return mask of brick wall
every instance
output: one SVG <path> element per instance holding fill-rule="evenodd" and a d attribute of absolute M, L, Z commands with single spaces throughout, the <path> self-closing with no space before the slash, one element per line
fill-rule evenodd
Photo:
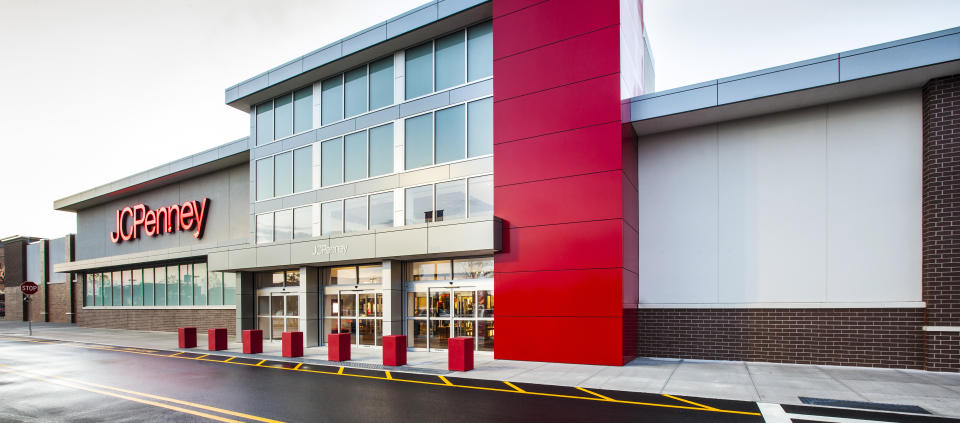
<path fill-rule="evenodd" d="M 66 313 L 68 312 L 69 292 L 70 283 L 60 283 L 56 284 L 47 284 L 48 322 L 69 323 L 69 317 Z"/>
<path fill-rule="evenodd" d="M 19 286 L 4 287 L 5 315 L 4 320 L 13 321 L 23 321 L 22 296 Z"/>
<path fill-rule="evenodd" d="M 639 309 L 639 347 L 641 356 L 672 358 L 685 358 L 838 365 L 918 369 L 923 368 L 924 356 L 923 333 L 919 330 L 923 323 L 923 310 L 918 308 L 886 308 L 882 309 Z"/>
<path fill-rule="evenodd" d="M 960 75 L 930 80 L 923 88 L 922 95 L 923 107 L 923 206 L 922 210 L 923 230 L 923 298 L 926 303 L 926 326 L 960 327 L 960 239 L 957 235 L 960 231 Z M 927 332 L 928 370 L 960 371 L 960 332 Z"/>
<path fill-rule="evenodd" d="M 46 302 L 45 304 L 46 287 L 44 283 L 40 282 L 38 284 L 38 291 L 30 296 L 30 301 L 28 305 L 28 311 L 30 316 L 30 320 L 34 322 L 44 322 L 45 321 Z"/>
<path fill-rule="evenodd" d="M 235 336 L 236 318 L 236 311 L 232 309 L 172 309 L 80 309 L 77 318 L 77 326 L 104 328 L 175 332 L 178 327 L 192 326 L 198 328 L 198 333 L 205 333 L 210 328 L 227 328 L 230 336 Z"/>

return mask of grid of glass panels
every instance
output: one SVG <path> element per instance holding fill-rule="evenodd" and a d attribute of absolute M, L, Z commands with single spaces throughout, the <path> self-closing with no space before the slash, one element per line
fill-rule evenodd
<path fill-rule="evenodd" d="M 256 195 L 257 201 L 283 196 L 312 189 L 312 146 L 308 146 L 288 151 L 256 161 Z"/>
<path fill-rule="evenodd" d="M 312 225 L 313 221 L 313 205 L 307 206 L 256 215 L 256 243 L 260 244 L 293 239 L 298 239 L 312 237 L 313 233 Z"/>
<path fill-rule="evenodd" d="M 492 97 L 473 101 L 429 112 L 406 119 L 404 127 L 405 134 L 404 165 L 407 170 L 425 166 L 492 154 L 493 136 L 493 104 Z"/>
<path fill-rule="evenodd" d="M 461 336 L 474 337 L 478 351 L 492 351 L 494 340 L 494 297 L 492 287 L 493 257 L 476 257 L 474 258 L 448 259 L 412 262 L 406 264 L 404 279 L 408 282 L 406 308 L 406 327 L 409 348 L 446 349 L 448 338 Z"/>
<path fill-rule="evenodd" d="M 256 116 L 256 144 L 260 145 L 311 129 L 313 124 L 312 86 L 308 86 L 267 101 L 256 106 L 255 110 Z"/>
<path fill-rule="evenodd" d="M 493 175 L 481 176 L 407 188 L 405 192 L 405 225 L 467 218 L 488 217 L 493 216 Z"/>
<path fill-rule="evenodd" d="M 492 76 L 492 22 L 487 21 L 411 48 L 405 51 L 405 96 L 408 100 L 469 82 Z"/>
<path fill-rule="evenodd" d="M 209 272 L 206 263 L 189 263 L 163 266 L 125 269 L 109 272 L 92 272 L 84 275 L 84 306 L 206 306 L 235 305 L 238 274 L 230 272 Z"/>
<path fill-rule="evenodd" d="M 389 123 L 321 142 L 321 186 L 325 187 L 351 181 L 388 174 L 394 172 L 394 147 L 393 124 Z"/>
<path fill-rule="evenodd" d="M 321 81 L 321 124 L 325 125 L 369 111 L 378 109 L 393 104 L 394 98 L 393 90 L 394 86 L 393 56 L 389 56 Z"/>
<path fill-rule="evenodd" d="M 394 226 L 393 209 L 393 191 L 321 203 L 321 235 L 325 236 L 390 227 Z"/>

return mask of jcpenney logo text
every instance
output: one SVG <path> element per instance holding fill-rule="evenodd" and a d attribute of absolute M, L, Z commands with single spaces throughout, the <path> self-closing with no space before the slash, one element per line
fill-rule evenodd
<path fill-rule="evenodd" d="M 143 203 L 116 210 L 115 216 L 115 231 L 110 233 L 110 240 L 115 243 L 137 239 L 141 226 L 145 235 L 154 236 L 182 230 L 186 231 L 194 229 L 193 237 L 198 239 L 202 237 L 208 208 L 210 201 L 207 197 L 200 202 L 194 201 L 187 201 L 181 205 L 175 204 L 153 210 L 148 209 Z M 128 217 L 131 222 L 128 226 Z"/>

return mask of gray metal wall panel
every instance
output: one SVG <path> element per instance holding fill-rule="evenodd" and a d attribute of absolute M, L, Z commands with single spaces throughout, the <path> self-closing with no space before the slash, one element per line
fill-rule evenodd
<path fill-rule="evenodd" d="M 302 146 L 317 141 L 316 136 L 317 132 L 315 130 L 311 130 L 286 139 L 282 140 L 282 150 L 286 150 Z"/>
<path fill-rule="evenodd" d="M 256 214 L 262 213 L 275 210 L 282 208 L 282 199 L 278 198 L 254 203 L 254 210 Z"/>
<path fill-rule="evenodd" d="M 283 142 L 272 142 L 267 144 L 262 145 L 255 148 L 251 151 L 251 158 L 255 160 L 271 155 L 278 153 L 283 150 Z"/>
<path fill-rule="evenodd" d="M 288 196 L 282 198 L 282 208 L 298 207 L 303 205 L 312 203 L 316 201 L 316 191 L 309 191 L 301 193 Z"/>
<path fill-rule="evenodd" d="M 778 94 L 788 91 L 800 90 L 838 82 L 839 60 L 832 60 L 798 67 L 720 83 L 717 89 L 718 103 L 723 104 Z"/>
<path fill-rule="evenodd" d="M 343 41 L 343 55 L 347 55 L 386 40 L 386 24 L 384 23 L 370 29 Z"/>
<path fill-rule="evenodd" d="M 404 117 L 445 106 L 450 104 L 450 98 L 449 91 L 448 91 L 400 104 L 399 109 L 400 109 L 399 113 L 400 117 Z"/>
<path fill-rule="evenodd" d="M 49 249 L 48 254 L 50 274 L 49 282 L 56 283 L 66 282 L 66 274 L 60 273 L 52 272 L 53 266 L 57 264 L 66 262 L 66 238 L 59 238 L 55 239 L 48 240 Z"/>
<path fill-rule="evenodd" d="M 303 69 L 302 63 L 304 62 L 299 58 L 276 69 L 269 71 L 268 76 L 268 84 L 272 85 L 285 80 L 302 73 Z"/>
<path fill-rule="evenodd" d="M 262 74 L 250 80 L 244 82 L 239 85 L 238 90 L 238 94 L 241 98 L 260 90 L 265 88 L 269 85 L 268 82 L 268 74 Z"/>
<path fill-rule="evenodd" d="M 357 117 L 355 120 L 355 127 L 359 129 L 367 128 L 391 121 L 399 118 L 399 106 L 391 106 L 391 107 L 371 113 Z"/>
<path fill-rule="evenodd" d="M 410 31 L 424 25 L 431 23 L 437 19 L 437 13 L 438 9 L 436 4 L 428 4 L 391 20 L 387 22 L 386 29 L 387 38 L 391 38 Z"/>
<path fill-rule="evenodd" d="M 42 277 L 43 259 L 42 255 L 43 251 L 42 245 L 43 241 L 39 241 L 27 245 L 26 250 L 27 254 L 26 267 L 26 280 L 41 284 L 43 283 Z"/>
<path fill-rule="evenodd" d="M 324 140 L 342 135 L 355 130 L 356 128 L 356 123 L 355 119 L 351 119 L 323 127 L 317 130 L 317 134 L 316 136 L 317 140 Z"/>
<path fill-rule="evenodd" d="M 667 95 L 643 99 L 631 103 L 631 114 L 632 120 L 639 120 L 679 113 L 717 105 L 717 84 L 702 87 Z"/>
<path fill-rule="evenodd" d="M 225 91 L 225 101 L 226 103 L 230 103 L 234 101 L 239 98 L 239 94 L 238 87 L 236 85 L 229 88 Z"/>
<path fill-rule="evenodd" d="M 490 79 L 485 80 L 461 87 L 450 91 L 449 98 L 450 103 L 456 103 L 476 98 L 488 96 L 493 94 L 493 80 Z"/>
<path fill-rule="evenodd" d="M 438 20 L 467 9 L 490 0 L 440 0 L 438 3 Z"/>
<path fill-rule="evenodd" d="M 840 58 L 840 80 L 844 81 L 944 62 L 956 60 L 960 60 L 960 33 L 947 36 L 926 40 Z"/>
<path fill-rule="evenodd" d="M 309 54 L 303 58 L 303 65 L 304 72 L 326 64 L 342 57 L 342 42 L 338 42 L 330 46 Z"/>

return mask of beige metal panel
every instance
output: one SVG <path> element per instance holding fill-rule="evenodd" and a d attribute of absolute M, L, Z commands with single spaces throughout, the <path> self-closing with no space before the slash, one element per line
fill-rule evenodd
<path fill-rule="evenodd" d="M 330 238 L 330 257 L 331 261 L 361 259 L 372 258 L 376 257 L 376 239 L 373 232 L 356 235 Z"/>
<path fill-rule="evenodd" d="M 317 191 L 317 202 L 324 202 L 351 196 L 356 193 L 356 183 L 349 183 L 347 184 L 340 185 L 329 188 L 323 189 Z"/>
<path fill-rule="evenodd" d="M 443 165 L 445 166 L 437 166 L 400 174 L 400 186 L 406 187 L 433 182 L 449 179 L 450 175 L 449 166 Z"/>
<path fill-rule="evenodd" d="M 290 244 L 280 244 L 258 247 L 256 250 L 256 259 L 257 265 L 261 267 L 270 266 L 276 266 L 289 265 L 291 262 L 291 248 Z"/>
<path fill-rule="evenodd" d="M 325 239 L 302 242 L 295 242 L 290 244 L 290 255 L 291 263 L 301 263 L 324 262 L 329 261 L 329 241 Z"/>
<path fill-rule="evenodd" d="M 228 264 L 231 269 L 250 268 L 257 267 L 257 257 L 256 248 L 246 248 L 242 249 L 232 250 L 228 252 Z"/>
<path fill-rule="evenodd" d="M 493 156 L 487 156 L 450 164 L 450 178 L 456 178 L 484 174 L 493 172 Z"/>
<path fill-rule="evenodd" d="M 355 190 L 357 194 L 364 194 L 388 190 L 398 187 L 399 181 L 399 176 L 395 174 L 385 176 L 358 182 L 357 181 Z"/>
<path fill-rule="evenodd" d="M 465 220 L 463 223 L 438 226 L 432 226 L 428 228 L 428 253 L 438 253 L 483 250 L 494 250 L 494 226 L 492 220 L 471 222 Z"/>
<path fill-rule="evenodd" d="M 418 227 L 404 227 L 392 230 L 386 230 L 376 233 L 376 256 L 381 257 L 386 257 L 423 254 L 427 253 L 427 244 L 428 230 L 426 226 L 420 226 Z"/>
<path fill-rule="evenodd" d="M 216 252 L 208 254 L 207 257 L 208 269 L 211 271 L 221 271 L 229 268 L 228 252 L 224 251 L 225 252 Z"/>

